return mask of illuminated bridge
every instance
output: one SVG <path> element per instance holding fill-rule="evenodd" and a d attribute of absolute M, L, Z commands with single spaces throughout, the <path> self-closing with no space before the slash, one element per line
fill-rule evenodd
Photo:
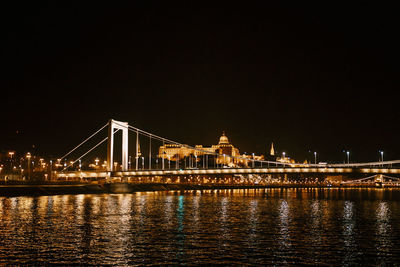
<path fill-rule="evenodd" d="M 397 179 L 400 174 L 400 160 L 341 164 L 309 164 L 291 163 L 276 161 L 259 160 L 252 158 L 228 155 L 206 150 L 200 147 L 194 147 L 170 140 L 129 125 L 129 123 L 112 120 L 110 121 L 61 158 L 60 161 L 77 150 L 108 126 L 108 136 L 103 139 L 69 164 L 60 172 L 56 172 L 55 176 L 59 179 L 98 179 L 102 178 L 109 179 L 118 178 L 133 181 L 151 177 L 164 183 L 168 177 L 177 179 L 195 177 L 208 180 L 217 177 L 236 177 L 236 179 L 243 179 L 243 177 L 256 177 L 263 179 L 279 175 L 313 175 L 317 176 L 330 175 L 347 175 L 361 179 L 372 177 L 371 175 L 392 175 L 393 179 Z M 71 170 L 74 165 L 89 153 L 106 141 L 108 142 L 106 170 Z M 179 159 L 174 161 L 161 157 L 153 151 L 158 143 L 162 145 L 170 144 L 187 148 L 195 152 L 190 164 L 183 164 Z M 114 136 L 118 131 L 122 131 L 121 162 L 120 167 L 114 160 Z M 129 132 L 134 132 L 136 143 L 134 156 L 135 162 L 131 161 L 128 149 Z M 229 158 L 233 160 L 249 163 L 244 166 L 227 166 L 227 164 L 218 164 L 218 159 Z M 145 147 L 145 151 L 140 149 L 139 139 L 148 141 Z"/>

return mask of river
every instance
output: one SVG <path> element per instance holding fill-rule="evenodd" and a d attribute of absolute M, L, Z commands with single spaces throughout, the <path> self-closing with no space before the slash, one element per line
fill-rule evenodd
<path fill-rule="evenodd" d="M 400 265 L 400 190 L 390 189 L 244 189 L 240 190 L 226 190 L 147 192 L 128 194 L 70 195 L 0 198 L 0 265 L 28 264 L 137 265 L 147 264 L 164 265 L 186 264 L 190 265 L 209 264 L 234 265 L 298 265 L 302 264 L 319 265 Z"/>

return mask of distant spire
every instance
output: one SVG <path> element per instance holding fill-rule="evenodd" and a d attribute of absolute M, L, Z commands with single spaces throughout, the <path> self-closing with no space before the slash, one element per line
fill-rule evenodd
<path fill-rule="evenodd" d="M 270 154 L 271 156 L 275 156 L 275 152 L 273 144 L 273 141 L 271 144 Z"/>

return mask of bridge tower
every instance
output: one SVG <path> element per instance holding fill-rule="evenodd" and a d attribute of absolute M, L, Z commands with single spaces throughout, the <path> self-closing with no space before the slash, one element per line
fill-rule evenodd
<path fill-rule="evenodd" d="M 123 131 L 122 132 L 122 171 L 124 171 L 128 170 L 128 122 L 122 122 L 110 119 L 109 124 L 108 138 L 107 159 L 107 170 L 110 171 L 114 171 L 113 153 L 114 147 L 114 131 L 115 129 Z"/>

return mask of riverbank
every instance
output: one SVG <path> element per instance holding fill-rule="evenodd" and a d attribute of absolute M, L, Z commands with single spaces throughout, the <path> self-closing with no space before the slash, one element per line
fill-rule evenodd
<path fill-rule="evenodd" d="M 0 185 L 0 196 L 12 197 L 17 196 L 30 196 L 53 195 L 82 194 L 97 194 L 120 193 L 128 193 L 152 191 L 169 191 L 192 190 L 210 190 L 233 189 L 246 189 L 269 188 L 331 188 L 334 186 L 318 185 L 288 184 L 274 185 L 204 185 L 182 184 L 141 183 L 113 183 L 109 184 L 41 184 L 19 185 Z M 376 188 L 369 186 L 357 186 L 357 188 Z M 341 186 L 341 188 L 355 188 L 350 186 Z"/>

